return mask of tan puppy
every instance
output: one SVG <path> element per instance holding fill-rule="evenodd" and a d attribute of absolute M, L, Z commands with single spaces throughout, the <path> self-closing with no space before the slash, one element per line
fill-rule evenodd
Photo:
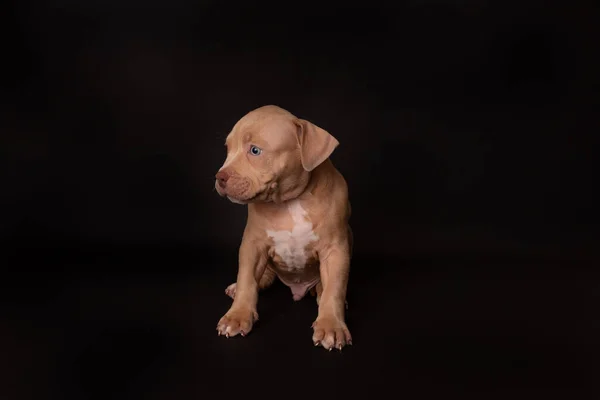
<path fill-rule="evenodd" d="M 350 216 L 347 183 L 328 158 L 340 143 L 326 131 L 305 120 L 299 119 L 287 111 L 275 106 L 264 106 L 249 113 L 238 121 L 226 139 L 227 159 L 216 175 L 215 187 L 218 193 L 235 203 L 248 204 L 248 217 L 239 252 L 239 268 L 236 282 L 227 288 L 226 293 L 234 299 L 231 308 L 218 322 L 217 329 L 220 334 L 230 337 L 239 334 L 244 336 L 251 331 L 254 322 L 258 319 L 257 308 L 258 292 L 272 284 L 277 277 L 292 290 L 293 300 L 301 300 L 309 291 L 317 297 L 318 315 L 313 324 L 313 342 L 329 350 L 351 344 L 351 335 L 345 323 L 345 302 L 353 240 L 348 221 Z"/>

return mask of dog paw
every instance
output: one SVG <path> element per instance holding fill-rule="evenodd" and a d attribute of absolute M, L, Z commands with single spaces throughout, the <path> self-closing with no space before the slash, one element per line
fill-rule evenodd
<path fill-rule="evenodd" d="M 341 350 L 344 346 L 352 344 L 352 337 L 344 321 L 334 317 L 318 317 L 316 321 L 313 324 L 313 342 L 316 347 L 320 345 L 324 348 L 330 351 L 334 348 Z"/>
<path fill-rule="evenodd" d="M 246 336 L 251 330 L 254 322 L 258 320 L 258 315 L 256 312 L 249 309 L 241 308 L 231 309 L 219 320 L 216 329 L 219 335 L 223 335 L 229 338 L 237 335 Z"/>
<path fill-rule="evenodd" d="M 225 294 L 231 298 L 233 299 L 235 298 L 236 288 L 236 283 L 232 283 L 232 284 L 228 286 L 225 290 Z"/>

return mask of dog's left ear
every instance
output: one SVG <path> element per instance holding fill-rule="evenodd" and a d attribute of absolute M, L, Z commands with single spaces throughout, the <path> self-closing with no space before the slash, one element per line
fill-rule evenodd
<path fill-rule="evenodd" d="M 298 128 L 298 141 L 300 146 L 302 167 L 307 171 L 311 171 L 325 161 L 333 152 L 339 144 L 338 140 L 325 130 L 308 121 L 302 119 L 298 119 L 294 121 Z"/>

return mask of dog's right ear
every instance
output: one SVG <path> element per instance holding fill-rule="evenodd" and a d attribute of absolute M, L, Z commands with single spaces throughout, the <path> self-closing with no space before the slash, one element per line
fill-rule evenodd
<path fill-rule="evenodd" d="M 298 126 L 298 141 L 301 153 L 301 160 L 303 168 L 307 171 L 311 171 L 325 161 L 333 152 L 339 144 L 338 140 L 325 130 L 308 121 L 301 119 L 297 119 L 293 122 Z"/>

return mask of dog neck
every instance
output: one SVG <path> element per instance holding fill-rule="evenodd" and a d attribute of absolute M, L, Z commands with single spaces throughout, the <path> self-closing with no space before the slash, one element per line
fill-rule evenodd
<path fill-rule="evenodd" d="M 267 209 L 286 207 L 292 202 L 298 200 L 304 200 L 319 194 L 324 190 L 330 189 L 334 181 L 332 177 L 333 165 L 329 159 L 328 159 L 312 171 L 308 172 L 308 178 L 305 184 L 297 187 L 290 191 L 284 196 L 275 196 L 270 202 L 252 202 L 247 205 L 252 209 L 257 210 L 269 210 Z"/>
<path fill-rule="evenodd" d="M 309 172 L 309 176 L 305 185 L 299 187 L 285 196 L 283 196 L 277 201 L 273 203 L 285 205 L 288 202 L 295 200 L 302 200 L 314 195 L 322 188 L 327 187 L 331 184 L 331 168 L 332 164 L 330 160 L 328 159 L 312 171 Z"/>

